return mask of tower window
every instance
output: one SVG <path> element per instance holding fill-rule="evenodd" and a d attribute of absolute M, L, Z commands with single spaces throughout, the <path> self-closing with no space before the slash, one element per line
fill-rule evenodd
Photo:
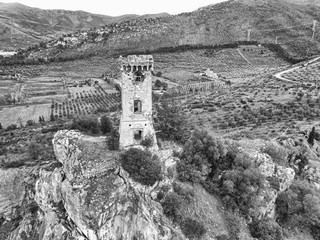
<path fill-rule="evenodd" d="M 134 132 L 134 140 L 139 141 L 143 140 L 142 139 L 142 130 L 137 130 L 135 131 Z"/>
<path fill-rule="evenodd" d="M 140 100 L 134 100 L 134 113 L 141 113 L 142 109 L 142 105 Z"/>

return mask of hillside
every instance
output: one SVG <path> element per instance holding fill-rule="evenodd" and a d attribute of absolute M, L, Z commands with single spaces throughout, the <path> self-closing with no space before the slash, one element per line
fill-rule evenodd
<path fill-rule="evenodd" d="M 18 48 L 32 45 L 46 39 L 51 39 L 55 36 L 71 32 L 86 30 L 99 26 L 116 22 L 144 17 L 142 16 L 131 14 L 114 17 L 89 13 L 82 11 L 52 10 L 44 10 L 42 9 L 29 7 L 18 3 L 0 3 L 0 38 L 1 42 L 0 47 L 1 49 L 8 48 Z M 144 16 L 147 17 L 156 17 L 169 15 L 164 13 Z"/>
<path fill-rule="evenodd" d="M 116 24 L 110 24 L 98 29 L 92 29 L 86 33 L 74 33 L 73 36 L 80 40 L 75 44 L 63 44 L 64 50 L 59 53 L 51 46 L 56 46 L 58 40 L 46 46 L 50 50 L 44 51 L 39 55 L 34 53 L 30 56 L 43 56 L 43 52 L 50 56 L 48 52 L 55 52 L 51 55 L 58 56 L 71 56 L 73 52 L 78 53 L 93 53 L 122 54 L 139 52 L 144 51 L 151 51 L 161 48 L 175 47 L 183 45 L 210 45 L 232 43 L 236 41 L 246 41 L 248 38 L 248 33 L 250 28 L 250 40 L 265 43 L 275 43 L 277 37 L 277 43 L 281 44 L 293 57 L 304 58 L 318 53 L 320 49 L 320 43 L 319 24 L 316 25 L 316 30 L 314 39 L 312 39 L 312 29 L 314 20 L 320 22 L 320 5 L 305 4 L 299 0 L 299 4 L 292 3 L 285 0 L 280 1 L 272 0 L 232 0 L 200 8 L 193 12 L 171 16 L 149 19 L 138 19 L 123 21 Z"/>

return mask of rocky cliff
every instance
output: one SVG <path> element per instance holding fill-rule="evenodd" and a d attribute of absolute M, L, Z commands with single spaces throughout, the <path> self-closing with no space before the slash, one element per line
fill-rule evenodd
<path fill-rule="evenodd" d="M 53 140 L 54 151 L 59 164 L 55 163 L 47 166 L 27 167 L 0 170 L 0 214 L 0 239 L 17 240 L 35 239 L 44 240 L 89 240 L 130 239 L 143 240 L 147 239 L 172 240 L 187 239 L 183 234 L 179 226 L 165 216 L 161 205 L 157 199 L 157 193 L 166 186 L 171 192 L 176 178 L 175 165 L 177 159 L 172 156 L 173 147 L 156 151 L 162 164 L 164 179 L 149 188 L 132 180 L 127 172 L 123 170 L 118 160 L 120 152 L 107 150 L 104 138 L 86 136 L 78 132 L 62 130 L 56 133 Z M 226 212 L 221 204 L 220 199 L 206 192 L 200 184 L 183 183 L 178 182 L 182 187 L 190 189 L 194 193 L 192 199 L 181 211 L 184 216 L 197 220 L 205 227 L 206 232 L 201 239 L 206 240 L 215 239 L 219 236 L 230 236 L 229 228 L 230 223 L 226 222 Z M 277 165 L 268 154 L 253 153 L 255 166 L 266 178 L 264 191 L 258 193 L 255 199 L 255 206 L 251 209 L 261 218 L 265 217 L 274 218 L 275 202 L 278 195 L 290 187 L 295 176 L 293 169 Z M 245 223 L 242 219 L 239 239 L 252 239 Z"/>
<path fill-rule="evenodd" d="M 122 170 L 117 160 L 118 154 L 107 150 L 103 139 L 87 137 L 77 132 L 60 131 L 55 136 L 54 141 L 55 153 L 58 159 L 64 166 L 52 172 L 41 171 L 39 179 L 36 184 L 36 200 L 45 214 L 45 218 L 48 224 L 53 224 L 54 228 L 45 228 L 45 235 L 49 237 L 41 239 L 54 239 L 53 236 L 67 234 L 71 236 L 78 235 L 90 240 L 115 239 L 184 239 L 183 235 L 171 225 L 162 213 L 161 205 L 151 198 L 152 187 L 144 187 L 132 181 L 126 172 Z M 66 227 L 55 222 L 57 207 L 66 215 L 66 221 L 73 224 L 78 231 L 71 234 Z"/>

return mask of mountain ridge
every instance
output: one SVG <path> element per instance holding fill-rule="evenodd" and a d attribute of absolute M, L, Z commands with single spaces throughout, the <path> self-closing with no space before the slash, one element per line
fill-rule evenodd
<path fill-rule="evenodd" d="M 1 49 L 14 49 L 22 47 L 25 47 L 39 43 L 40 41 L 54 39 L 56 36 L 76 31 L 86 30 L 108 24 L 129 20 L 146 17 L 150 18 L 162 16 L 168 16 L 169 14 L 165 13 L 140 15 L 132 14 L 128 14 L 114 17 L 100 14 L 94 14 L 80 10 L 76 11 L 57 9 L 50 10 L 31 7 L 18 3 L 0 3 L 0 33 Z"/>

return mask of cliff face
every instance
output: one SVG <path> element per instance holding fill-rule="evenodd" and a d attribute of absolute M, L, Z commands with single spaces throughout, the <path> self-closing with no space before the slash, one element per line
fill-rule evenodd
<path fill-rule="evenodd" d="M 150 198 L 152 189 L 133 182 L 117 163 L 117 154 L 106 150 L 105 142 L 101 139 L 86 137 L 77 132 L 59 131 L 53 141 L 56 156 L 63 165 L 62 169 L 55 169 L 54 172 L 41 171 L 39 179 L 36 184 L 36 200 L 45 214 L 46 223 L 55 227 L 45 228 L 45 235 L 49 237 L 41 239 L 53 239 L 52 236 L 61 235 L 78 235 L 90 240 L 117 239 L 185 239 L 182 234 L 171 226 L 167 219 L 163 216 L 160 204 Z M 59 212 L 65 215 L 65 224 L 56 224 L 55 217 Z M 66 226 L 75 226 L 69 230 Z"/>

